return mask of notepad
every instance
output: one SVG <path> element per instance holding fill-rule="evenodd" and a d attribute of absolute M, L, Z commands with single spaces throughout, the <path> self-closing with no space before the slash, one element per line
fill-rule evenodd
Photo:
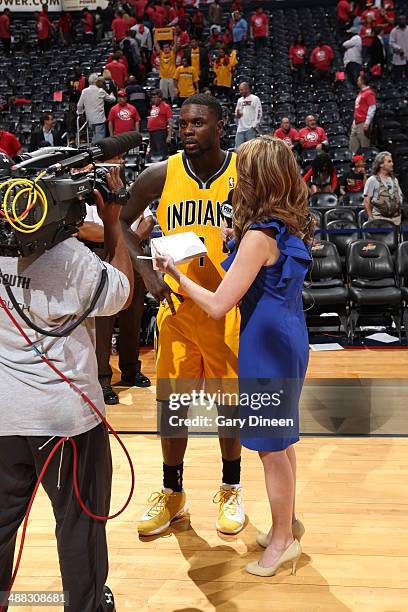
<path fill-rule="evenodd" d="M 156 269 L 154 261 L 155 257 L 158 253 L 164 255 L 170 255 L 176 264 L 185 263 L 194 259 L 202 257 L 207 254 L 207 249 L 202 241 L 194 232 L 190 231 L 151 239 L 151 251 L 153 259 L 153 268 Z"/>
<path fill-rule="evenodd" d="M 391 335 L 387 333 L 376 333 L 366 336 L 366 339 L 368 339 L 383 343 L 387 343 L 398 342 L 399 338 Z"/>
<path fill-rule="evenodd" d="M 314 351 L 331 351 L 344 350 L 344 347 L 337 343 L 323 343 L 321 344 L 311 344 L 309 345 L 311 350 Z"/>

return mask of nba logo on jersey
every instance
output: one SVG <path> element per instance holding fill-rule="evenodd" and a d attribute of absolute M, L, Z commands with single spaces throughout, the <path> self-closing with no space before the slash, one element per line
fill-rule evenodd
<path fill-rule="evenodd" d="M 234 179 L 233 177 L 229 177 L 229 187 L 230 189 L 234 189 Z"/>

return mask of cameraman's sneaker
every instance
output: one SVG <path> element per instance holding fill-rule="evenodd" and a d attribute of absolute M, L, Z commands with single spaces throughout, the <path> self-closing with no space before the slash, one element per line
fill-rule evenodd
<path fill-rule="evenodd" d="M 163 489 L 162 492 L 155 492 L 151 494 L 148 500 L 151 504 L 147 509 L 137 524 L 139 534 L 143 536 L 149 536 L 158 534 L 163 532 L 170 526 L 171 522 L 185 515 L 189 507 L 184 491 L 178 492 L 174 492 L 170 489 Z"/>
<path fill-rule="evenodd" d="M 113 593 L 109 587 L 105 585 L 103 589 L 102 604 L 102 608 L 104 612 L 116 612 L 116 610 Z"/>
<path fill-rule="evenodd" d="M 237 534 L 243 529 L 245 521 L 245 513 L 241 493 L 242 495 L 242 488 L 238 485 L 229 485 L 223 484 L 213 499 L 214 503 L 219 503 L 219 509 L 218 520 L 216 524 L 217 530 L 225 534 Z"/>

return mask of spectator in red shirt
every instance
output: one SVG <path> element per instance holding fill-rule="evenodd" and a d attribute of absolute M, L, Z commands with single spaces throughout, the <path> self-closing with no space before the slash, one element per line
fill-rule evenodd
<path fill-rule="evenodd" d="M 337 7 L 337 16 L 338 28 L 341 36 L 344 36 L 350 24 L 352 13 L 351 3 L 347 0 L 339 0 Z"/>
<path fill-rule="evenodd" d="M 93 42 L 94 38 L 94 20 L 92 15 L 87 8 L 84 8 L 82 12 L 81 24 L 83 29 L 84 41 L 86 42 L 90 41 Z"/>
<path fill-rule="evenodd" d="M 281 126 L 275 130 L 274 135 L 275 137 L 280 139 L 284 141 L 292 149 L 299 138 L 297 130 L 291 126 L 290 120 L 287 116 L 281 119 Z"/>
<path fill-rule="evenodd" d="M 0 37 L 2 44 L 4 53 L 8 55 L 11 50 L 11 42 L 10 19 L 10 9 L 6 8 L 0 17 Z"/>
<path fill-rule="evenodd" d="M 262 7 L 258 7 L 254 15 L 252 15 L 250 22 L 250 32 L 251 36 L 254 40 L 255 46 L 255 51 L 257 55 L 266 44 L 269 32 L 269 21 L 268 17 L 264 12 Z"/>
<path fill-rule="evenodd" d="M 305 65 L 307 57 L 307 49 L 304 42 L 304 38 L 302 34 L 299 34 L 296 38 L 294 42 L 290 47 L 289 52 L 289 56 L 290 66 L 294 76 L 294 80 L 295 84 L 302 86 L 304 82 L 305 72 Z"/>
<path fill-rule="evenodd" d="M 51 34 L 52 26 L 47 15 L 43 15 L 45 14 L 36 12 L 35 14 L 36 20 L 35 28 L 36 30 L 37 38 L 40 50 L 42 52 L 49 50 L 51 45 Z"/>
<path fill-rule="evenodd" d="M 190 43 L 190 39 L 188 34 L 186 30 L 184 30 L 179 26 L 181 25 L 177 25 L 175 29 L 175 40 L 174 38 L 175 46 L 179 49 L 180 49 L 186 50 Z"/>
<path fill-rule="evenodd" d="M 16 136 L 10 132 L 1 130 L 0 133 L 0 150 L 6 153 L 9 157 L 13 158 L 22 150 L 22 146 Z"/>
<path fill-rule="evenodd" d="M 63 44 L 69 45 L 72 41 L 73 24 L 71 14 L 64 11 L 62 11 L 58 21 L 58 30 L 60 39 Z"/>
<path fill-rule="evenodd" d="M 347 25 L 349 23 L 351 16 L 352 12 L 351 5 L 348 1 L 349 0 L 339 0 L 337 6 L 337 17 L 339 24 L 343 25 Z"/>
<path fill-rule="evenodd" d="M 119 89 L 123 89 L 128 77 L 128 73 L 124 63 L 120 60 L 122 56 L 122 52 L 115 52 L 112 57 L 112 61 L 106 64 L 106 69 L 110 71 L 112 78 L 116 85 Z"/>
<path fill-rule="evenodd" d="M 367 15 L 365 19 L 364 24 L 360 29 L 359 34 L 362 40 L 362 50 L 363 64 L 369 63 L 371 54 L 371 48 L 374 41 L 375 35 L 375 20 L 371 15 Z"/>
<path fill-rule="evenodd" d="M 376 21 L 377 25 L 381 26 L 383 30 L 382 37 L 382 41 L 383 41 L 387 58 L 390 58 L 390 51 L 389 44 L 390 34 L 395 24 L 395 17 L 394 4 L 392 0 L 385 0 Z"/>
<path fill-rule="evenodd" d="M 109 134 L 111 136 L 131 131 L 139 131 L 140 121 L 140 117 L 135 107 L 127 102 L 127 96 L 126 91 L 120 90 L 118 93 L 118 103 L 111 108 L 108 116 Z"/>
<path fill-rule="evenodd" d="M 310 63 L 312 64 L 314 71 L 314 77 L 316 81 L 330 78 L 330 71 L 332 62 L 334 57 L 334 53 L 332 47 L 324 43 L 323 39 L 319 38 L 317 42 L 317 46 L 313 50 L 310 57 Z"/>
<path fill-rule="evenodd" d="M 156 5 L 155 10 L 155 14 L 157 21 L 158 25 L 155 27 L 163 27 L 166 25 L 167 21 L 168 14 L 167 9 L 162 3 L 163 2 L 157 2 Z"/>
<path fill-rule="evenodd" d="M 170 1 L 170 0 L 165 1 L 165 5 L 167 13 L 167 25 L 169 26 L 173 26 L 177 25 L 178 21 L 178 14 L 176 10 Z"/>
<path fill-rule="evenodd" d="M 365 10 L 362 12 L 360 17 L 361 21 L 365 21 L 368 16 L 373 17 L 371 18 L 376 22 L 380 14 L 380 9 L 374 6 L 374 0 L 366 0 L 365 6 Z"/>
<path fill-rule="evenodd" d="M 193 36 L 199 40 L 201 39 L 203 33 L 204 25 L 204 18 L 202 13 L 200 9 L 197 7 L 194 12 L 191 19 L 192 24 L 193 28 Z"/>
<path fill-rule="evenodd" d="M 325 131 L 322 127 L 318 126 L 315 117 L 312 115 L 307 116 L 305 121 L 306 125 L 305 127 L 299 130 L 298 135 L 301 147 L 303 150 L 308 149 L 316 149 L 321 150 L 323 146 L 328 144 L 328 138 Z"/>
<path fill-rule="evenodd" d="M 347 193 L 363 192 L 365 184 L 367 180 L 366 167 L 365 160 L 363 155 L 354 155 L 352 159 L 352 167 L 351 171 L 344 175 L 341 180 L 340 191 L 341 195 L 345 195 Z"/>
<path fill-rule="evenodd" d="M 170 143 L 172 134 L 172 112 L 171 108 L 162 98 L 162 93 L 160 89 L 156 89 L 153 93 L 152 98 L 152 105 L 147 124 L 147 129 L 149 133 L 150 151 L 150 156 L 153 157 L 167 158 L 168 154 L 168 144 Z"/>
<path fill-rule="evenodd" d="M 374 92 L 369 86 L 369 80 L 367 75 L 361 74 L 357 80 L 357 84 L 360 91 L 355 101 L 354 118 L 350 134 L 350 141 L 349 148 L 354 154 L 361 148 L 366 147 L 370 147 L 370 127 L 374 118 L 376 107 L 376 97 Z"/>
<path fill-rule="evenodd" d="M 131 3 L 135 8 L 135 15 L 137 19 L 143 18 L 142 17 L 145 11 L 145 9 L 148 3 L 147 0 L 133 0 L 135 1 Z"/>
<path fill-rule="evenodd" d="M 115 11 L 115 18 L 112 22 L 112 39 L 113 43 L 118 43 L 122 41 L 127 35 L 129 29 L 129 25 L 128 20 L 124 19 L 122 10 Z"/>

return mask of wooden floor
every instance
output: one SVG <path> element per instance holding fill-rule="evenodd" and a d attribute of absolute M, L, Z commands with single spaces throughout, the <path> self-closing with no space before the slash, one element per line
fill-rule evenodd
<path fill-rule="evenodd" d="M 125 434 L 124 439 L 135 463 L 138 484 L 130 509 L 108 525 L 110 560 L 109 584 L 115 594 L 118 612 L 126 610 L 152 612 L 256 611 L 313 612 L 361 611 L 368 612 L 406 612 L 408 608 L 408 438 L 303 438 L 297 446 L 298 462 L 298 515 L 305 523 L 306 533 L 302 541 L 303 552 L 297 575 L 291 576 L 286 568 L 272 578 L 260 578 L 243 573 L 243 565 L 261 555 L 255 540 L 257 532 L 268 527 L 270 519 L 260 462 L 256 454 L 244 449 L 242 478 L 248 522 L 244 530 L 235 537 L 221 537 L 214 528 L 217 507 L 211 501 L 219 486 L 220 460 L 216 439 L 191 438 L 185 461 L 185 486 L 190 504 L 190 519 L 179 520 L 165 536 L 140 541 L 134 524 L 150 492 L 160 489 L 161 475 L 160 442 L 155 435 Z M 52 516 L 47 499 L 41 492 L 37 498 L 30 522 L 25 550 L 16 589 L 57 590 L 60 584 Z M 371 349 L 311 354 L 310 378 L 338 377 L 408 378 L 408 350 Z M 120 391 L 121 404 L 109 409 L 109 418 L 115 427 L 128 431 L 152 426 L 151 419 L 143 420 L 145 413 L 154 414 L 154 388 Z M 129 481 L 126 461 L 113 441 L 114 477 L 112 509 L 118 508 L 126 497 Z M 154 367 L 152 352 L 143 355 L 143 371 L 153 377 Z M 51 612 L 59 608 L 39 608 Z"/>

